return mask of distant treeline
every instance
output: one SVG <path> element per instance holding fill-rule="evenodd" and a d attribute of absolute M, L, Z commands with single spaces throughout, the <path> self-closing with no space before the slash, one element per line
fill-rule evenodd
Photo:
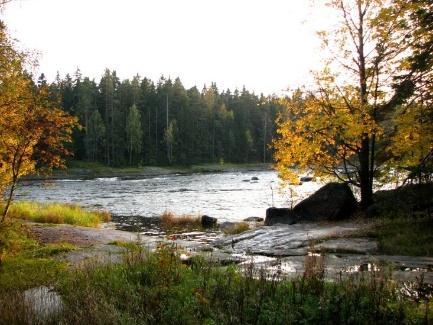
<path fill-rule="evenodd" d="M 49 87 L 54 99 L 59 101 L 62 109 L 78 118 L 83 129 L 74 131 L 73 140 L 74 159 L 81 160 L 98 161 L 110 166 L 122 166 L 215 163 L 225 162 L 240 163 L 272 161 L 272 150 L 270 146 L 276 130 L 275 119 L 282 107 L 277 97 L 257 95 L 245 89 L 220 92 L 214 83 L 200 91 L 195 87 L 186 90 L 178 77 L 174 80 L 161 77 L 156 84 L 147 78 L 136 77 L 121 81 L 114 72 L 107 69 L 99 82 L 82 76 L 78 69 L 73 78 L 68 74 L 63 80 L 58 76 Z M 45 77 L 41 75 L 38 83 L 46 83 Z"/>

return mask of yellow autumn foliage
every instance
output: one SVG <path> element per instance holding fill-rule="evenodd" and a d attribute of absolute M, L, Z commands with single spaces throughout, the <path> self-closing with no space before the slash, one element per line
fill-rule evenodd
<path fill-rule="evenodd" d="M 433 150 L 433 123 L 431 70 L 416 78 L 413 92 L 407 87 L 396 87 L 400 76 L 412 76 L 408 71 L 412 51 L 416 51 L 416 41 L 428 42 L 432 35 L 422 28 L 417 28 L 412 14 L 418 10 L 418 4 L 397 0 L 327 0 L 326 4 L 336 13 L 336 23 L 327 30 L 317 33 L 322 40 L 324 63 L 322 69 L 314 74 L 316 84 L 303 93 L 299 91 L 284 101 L 286 110 L 278 120 L 277 138 L 274 143 L 277 168 L 282 179 L 289 182 L 297 182 L 299 174 L 312 171 L 317 176 L 330 175 L 361 188 L 361 208 L 366 208 L 372 203 L 373 185 L 374 180 L 385 180 L 391 170 L 401 169 L 408 170 L 418 165 L 423 158 Z"/>
<path fill-rule="evenodd" d="M 72 129 L 77 125 L 77 120 L 54 106 L 56 105 L 50 99 L 47 85 L 35 85 L 27 71 L 31 69 L 31 63 L 24 54 L 15 50 L 14 45 L 7 34 L 5 25 L 0 22 L 0 193 L 4 195 L 7 188 L 9 193 L 6 197 L 7 204 L 2 214 L 4 221 L 17 182 L 23 176 L 43 169 L 48 170 L 54 167 L 61 167 L 63 163 L 62 157 L 69 153 L 64 145 L 71 140 Z"/>
<path fill-rule="evenodd" d="M 285 99 L 284 103 L 286 110 L 279 118 L 277 122 L 279 127 L 277 131 L 278 137 L 274 141 L 274 146 L 276 150 L 275 157 L 277 164 L 277 168 L 282 179 L 291 183 L 296 183 L 300 174 L 311 171 L 318 177 L 329 175 L 337 176 L 337 167 L 346 168 L 349 172 L 351 160 L 359 151 L 363 137 L 373 134 L 380 136 L 382 129 L 360 107 L 348 107 L 342 98 L 335 93 L 332 97 L 329 92 L 326 100 L 309 94 L 301 100 Z M 296 96 L 303 96 L 299 92 Z"/>

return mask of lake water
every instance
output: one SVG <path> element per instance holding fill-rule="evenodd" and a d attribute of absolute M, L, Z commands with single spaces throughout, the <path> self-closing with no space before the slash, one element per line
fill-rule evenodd
<path fill-rule="evenodd" d="M 266 209 L 271 206 L 282 207 L 290 206 L 292 201 L 297 202 L 320 188 L 321 184 L 313 182 L 304 183 L 303 185 L 294 187 L 292 193 L 288 191 L 282 192 L 278 189 L 278 178 L 275 171 L 255 171 L 253 172 L 237 172 L 179 175 L 170 175 L 141 179 L 101 178 L 86 180 L 27 181 L 22 183 L 16 194 L 16 200 L 32 200 L 44 202 L 56 202 L 77 203 L 88 208 L 106 209 L 115 215 L 124 216 L 153 217 L 158 216 L 166 210 L 179 214 L 205 214 L 215 217 L 223 221 L 238 221 L 248 217 L 264 217 Z M 257 177 L 257 182 L 251 179 Z"/>

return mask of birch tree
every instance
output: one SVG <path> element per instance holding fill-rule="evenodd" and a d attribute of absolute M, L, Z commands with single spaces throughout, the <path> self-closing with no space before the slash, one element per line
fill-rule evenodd
<path fill-rule="evenodd" d="M 295 176 L 294 167 L 301 173 L 312 169 L 317 176 L 330 175 L 361 189 L 361 208 L 366 208 L 372 203 L 373 181 L 380 171 L 383 155 L 386 127 L 385 118 L 396 105 L 396 99 L 391 88 L 393 78 L 408 47 L 405 36 L 399 32 L 401 20 L 404 11 L 402 7 L 394 8 L 389 0 L 331 0 L 326 3 L 338 16 L 337 27 L 318 33 L 322 40 L 324 54 L 328 54 L 322 70 L 315 74 L 316 86 L 306 91 L 305 99 L 300 106 L 296 101 L 286 101 L 287 112 L 279 121 L 278 138 L 275 143 L 277 167 L 283 179 L 288 180 Z"/>

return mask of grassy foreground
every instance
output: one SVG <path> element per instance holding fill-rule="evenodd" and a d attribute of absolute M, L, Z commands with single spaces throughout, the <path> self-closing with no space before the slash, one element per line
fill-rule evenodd
<path fill-rule="evenodd" d="M 0 250 L 2 254 L 0 261 L 0 324 L 48 323 L 77 324 L 297 324 L 353 324 L 380 323 L 427 324 L 433 318 L 433 302 L 429 296 L 420 294 L 424 289 L 422 281 L 413 285 L 411 290 L 401 290 L 397 284 L 389 278 L 386 272 L 376 272 L 350 276 L 330 282 L 325 280 L 323 262 L 320 257 L 308 256 L 305 262 L 306 272 L 297 279 L 283 279 L 277 274 L 268 274 L 264 271 L 254 272 L 252 267 L 219 267 L 197 257 L 188 265 L 182 264 L 179 258 L 181 251 L 170 245 L 161 245 L 156 252 L 151 253 L 140 246 L 132 244 L 125 245 L 124 263 L 103 265 L 89 263 L 86 268 L 72 269 L 58 259 L 57 255 L 77 248 L 64 243 L 41 245 L 32 239 L 25 225 L 16 222 L 0 227 Z M 63 302 L 63 311 L 41 320 L 25 302 L 23 290 L 45 284 L 61 294 Z"/>
<path fill-rule="evenodd" d="M 294 280 L 281 280 L 277 276 L 269 277 L 263 272 L 257 275 L 248 267 L 241 271 L 235 267 L 218 268 L 200 259 L 195 259 L 190 266 L 181 263 L 174 248 L 169 246 L 161 246 L 156 253 L 150 253 L 137 246 L 128 248 L 123 264 L 99 266 L 91 266 L 72 271 L 65 271 L 53 284 L 62 297 L 65 310 L 44 322 L 70 324 L 279 324 L 339 324 L 396 323 L 417 324 L 428 323 L 433 315 L 433 303 L 427 299 L 421 298 L 413 299 L 398 289 L 397 285 L 382 273 L 328 282 L 323 279 L 323 268 L 317 266 L 317 261 L 309 261 L 310 268 L 304 275 Z M 0 314 L 3 322 L 11 324 L 19 322 L 35 322 L 35 316 L 19 302 L 19 292 L 1 289 L 0 302 Z M 17 309 L 25 312 L 17 314 Z"/>
<path fill-rule="evenodd" d="M 309 324 L 328 323 L 420 323 L 433 316 L 433 305 L 427 301 L 414 302 L 398 291 L 394 282 L 388 281 L 385 274 L 377 274 L 356 279 L 340 280 L 334 283 L 326 282 L 323 277 L 323 268 L 314 268 L 296 280 L 281 280 L 276 277 L 268 277 L 264 272 L 256 276 L 249 267 L 240 272 L 235 267 L 217 268 L 199 259 L 195 260 L 190 266 L 182 265 L 173 247 L 163 246 L 155 253 L 150 254 L 140 248 L 128 251 L 124 264 L 105 266 L 76 271 L 71 273 L 60 282 L 59 289 L 65 301 L 66 307 L 65 314 L 59 317 L 67 323 L 71 323 L 182 324 L 292 324 L 305 323 Z"/>
<path fill-rule="evenodd" d="M 10 208 L 8 216 L 15 219 L 21 219 L 35 222 L 46 223 L 79 225 L 89 227 L 97 227 L 102 222 L 110 221 L 111 217 L 108 212 L 100 211 L 89 211 L 84 209 L 77 205 L 72 204 L 50 203 L 42 203 L 22 201 L 14 201 Z"/>
<path fill-rule="evenodd" d="M 305 273 L 296 279 L 288 279 L 262 271 L 256 272 L 250 267 L 219 267 L 196 257 L 187 265 L 182 263 L 179 257 L 182 251 L 170 245 L 161 245 L 156 252 L 150 252 L 135 243 L 118 244 L 125 249 L 123 263 L 102 265 L 92 263 L 78 269 L 70 267 L 59 258 L 62 254 L 78 248 L 67 243 L 41 244 L 33 239 L 28 227 L 16 219 L 0 225 L 0 324 L 169 324 L 368 324 L 430 324 L 433 318 L 433 303 L 431 290 L 421 280 L 403 288 L 389 277 L 386 271 L 369 272 L 338 278 L 332 282 L 325 280 L 323 261 L 320 257 L 310 256 L 305 257 Z M 373 221 L 365 235 L 377 237 L 382 252 L 405 255 L 432 255 L 432 239 L 431 228 L 433 221 L 429 216 L 417 218 L 383 218 Z M 69 220 L 73 225 L 91 218 L 83 217 L 77 218 L 81 213 L 77 207 L 42 206 L 28 202 L 18 203 L 13 209 L 15 217 L 37 220 L 42 213 L 46 222 Z M 46 318 L 40 318 L 25 302 L 24 290 L 43 285 L 52 288 L 62 296 L 63 310 Z M 195 219 L 177 217 L 167 212 L 166 222 L 170 227 L 197 222 Z M 99 216 L 99 222 L 105 217 Z"/>
<path fill-rule="evenodd" d="M 65 271 L 66 264 L 52 258 L 55 255 L 75 249 L 73 245 L 66 243 L 61 243 L 41 245 L 32 237 L 28 227 L 20 222 L 12 221 L 13 222 L 0 223 L 0 297 L 2 297 L 2 293 L 12 290 L 22 290 L 36 286 L 49 283 L 55 279 L 60 277 L 61 273 Z M 2 312 L 0 310 L 0 319 L 1 319 Z M 0 302 L 0 309 L 2 304 Z"/>

